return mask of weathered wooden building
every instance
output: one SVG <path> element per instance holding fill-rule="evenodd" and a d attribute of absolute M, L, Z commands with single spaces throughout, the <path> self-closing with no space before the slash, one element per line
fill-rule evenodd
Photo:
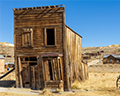
<path fill-rule="evenodd" d="M 77 79 L 80 81 L 87 79 L 88 75 L 87 68 L 87 64 L 81 61 L 81 45 L 82 37 L 70 28 L 65 24 L 65 9 L 64 5 L 56 5 L 52 6 L 33 7 L 29 8 L 21 8 L 13 9 L 14 11 L 14 48 L 15 60 L 16 80 L 16 86 L 19 87 L 29 87 L 34 89 L 41 88 L 59 88 L 65 90 L 70 90 L 71 88 L 71 84 Z"/>
<path fill-rule="evenodd" d="M 7 67 L 11 68 L 14 68 L 15 67 L 14 63 L 5 63 L 5 68 L 9 68 Z"/>
<path fill-rule="evenodd" d="M 116 63 L 117 65 L 117 63 L 120 64 L 120 55 L 115 55 L 112 54 L 108 55 L 104 55 L 103 60 L 103 64 L 111 64 L 109 63 L 114 64 Z"/>
<path fill-rule="evenodd" d="M 87 59 L 91 59 L 91 55 L 82 55 L 82 59 L 84 60 Z"/>

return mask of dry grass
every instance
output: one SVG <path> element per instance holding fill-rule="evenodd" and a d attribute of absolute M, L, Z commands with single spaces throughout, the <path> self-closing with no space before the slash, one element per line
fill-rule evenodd
<path fill-rule="evenodd" d="M 81 82 L 75 81 L 72 86 L 73 86 L 73 85 L 77 87 L 76 89 L 77 89 L 75 93 L 70 93 L 66 92 L 64 93 L 63 91 L 62 96 L 120 96 L 120 90 L 117 90 L 116 85 L 116 80 L 120 73 L 116 73 L 112 72 L 111 73 L 107 72 L 100 72 L 102 73 L 94 72 L 90 72 L 89 75 L 89 79 L 83 82 Z M 2 92 L 1 94 L 0 92 L 0 96 L 27 96 L 27 94 L 15 93 Z M 60 96 L 60 94 L 56 94 L 49 92 L 51 91 L 45 90 L 44 89 L 43 93 L 39 94 L 39 96 Z M 32 96 L 34 95 L 30 95 L 28 96 Z M 37 94 L 36 96 L 38 96 Z"/>
<path fill-rule="evenodd" d="M 34 95 L 28 94 L 30 95 L 21 93 L 9 92 L 0 92 L 0 96 L 37 96 L 39 95 Z"/>
<path fill-rule="evenodd" d="M 91 66 L 89 68 L 89 79 L 85 81 L 81 82 L 75 81 L 72 85 L 72 89 L 73 87 L 75 91 L 74 93 L 70 92 L 61 92 L 63 93 L 58 92 L 58 94 L 55 94 L 47 90 L 43 90 L 43 92 L 41 94 L 37 95 L 30 95 L 29 93 L 29 96 L 62 96 L 60 95 L 65 96 L 120 96 L 120 90 L 117 90 L 116 86 L 116 82 L 117 78 L 120 74 L 120 65 L 116 64 L 117 65 L 99 65 L 95 66 L 97 65 Z M 5 92 L 1 92 L 0 95 L 1 96 L 28 96 L 28 94 L 14 93 Z M 6 79 L 10 78 L 8 77 L 10 76 L 6 77 Z M 25 89 L 20 89 L 23 90 Z"/>
<path fill-rule="evenodd" d="M 105 91 L 112 90 L 116 90 L 116 83 L 117 77 L 118 77 L 120 73 L 109 73 L 105 72 L 107 73 L 103 72 L 105 73 L 89 73 L 89 80 L 85 80 L 87 81 L 77 83 L 78 86 L 80 90 L 89 91 L 104 91 L 107 90 Z"/>
<path fill-rule="evenodd" d="M 43 92 L 38 95 L 50 96 L 55 96 L 53 93 L 46 89 L 44 90 L 43 91 Z"/>

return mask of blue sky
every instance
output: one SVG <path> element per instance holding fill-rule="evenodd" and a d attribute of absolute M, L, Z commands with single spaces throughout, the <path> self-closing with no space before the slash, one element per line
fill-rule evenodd
<path fill-rule="evenodd" d="M 64 4 L 65 6 L 65 21 L 67 25 L 83 37 L 82 41 L 82 45 L 83 47 L 98 46 L 107 46 L 113 44 L 120 44 L 120 0 L 0 0 L 0 42 L 8 42 L 14 44 L 14 27 L 13 12 L 12 8 L 34 7 L 40 6 L 55 5 Z"/>

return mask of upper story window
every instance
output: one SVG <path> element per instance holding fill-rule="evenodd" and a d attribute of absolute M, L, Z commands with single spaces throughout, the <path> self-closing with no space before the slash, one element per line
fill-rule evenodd
<path fill-rule="evenodd" d="M 32 48 L 33 44 L 33 29 L 31 28 L 23 28 L 22 31 L 22 47 L 27 47 L 31 46 Z"/>
<path fill-rule="evenodd" d="M 44 32 L 45 30 L 45 45 L 48 46 L 52 45 L 56 45 L 56 32 L 55 28 L 45 28 Z"/>

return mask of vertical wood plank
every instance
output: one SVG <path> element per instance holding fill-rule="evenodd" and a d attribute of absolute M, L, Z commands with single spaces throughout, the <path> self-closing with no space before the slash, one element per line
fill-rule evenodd
<path fill-rule="evenodd" d="M 44 59 L 42 58 L 41 57 L 42 61 L 41 59 L 42 63 L 42 68 L 43 80 L 43 88 L 45 84 L 45 79 L 46 81 L 45 76 L 45 70 Z"/>
<path fill-rule="evenodd" d="M 22 46 L 24 46 L 25 41 L 24 43 L 25 38 L 23 33 L 22 36 Z"/>
<path fill-rule="evenodd" d="M 46 69 L 47 75 L 48 82 L 50 79 L 50 74 L 49 65 L 49 61 L 48 60 L 46 61 L 47 69 L 46 67 L 47 71 Z"/>
<path fill-rule="evenodd" d="M 60 75 L 60 69 L 61 71 L 60 67 L 60 63 L 58 58 L 57 59 L 58 70 L 58 80 L 61 80 Z"/>
<path fill-rule="evenodd" d="M 54 80 L 54 73 L 53 62 L 53 58 L 51 58 L 51 64 L 53 77 L 53 82 Z"/>
<path fill-rule="evenodd" d="M 31 44 L 33 47 L 33 29 L 31 32 Z"/>
<path fill-rule="evenodd" d="M 46 74 L 47 76 L 46 71 L 46 62 L 44 58 L 43 63 L 44 68 L 44 72 L 45 76 L 44 74 L 45 81 L 47 81 L 47 77 Z"/>
<path fill-rule="evenodd" d="M 38 72 L 38 82 L 40 87 L 41 85 L 40 79 L 41 81 L 40 76 L 40 67 L 41 61 L 41 57 L 40 55 L 37 59 Z"/>
<path fill-rule="evenodd" d="M 66 83 L 65 89 L 69 91 L 71 89 L 69 85 L 69 78 L 68 65 L 68 56 L 67 49 L 68 51 L 67 46 L 67 34 L 65 24 L 65 12 L 63 12 L 63 43 L 64 57 L 65 68 L 65 72 L 64 75 L 65 73 L 65 78 L 64 82 Z"/>
<path fill-rule="evenodd" d="M 55 65 L 55 59 L 53 59 L 53 70 L 54 76 L 54 80 L 56 80 L 56 75 L 55 77 L 56 73 L 55 70 L 56 72 Z"/>
<path fill-rule="evenodd" d="M 57 42 L 56 39 L 57 41 L 56 36 L 56 28 L 55 26 L 54 31 L 55 41 L 55 45 L 57 45 Z"/>
<path fill-rule="evenodd" d="M 44 29 L 44 44 L 47 45 L 47 38 L 46 27 Z"/>
<path fill-rule="evenodd" d="M 34 83 L 33 85 L 34 89 L 36 87 L 35 84 L 36 86 L 35 77 L 35 68 L 36 67 L 32 66 L 33 70 L 33 79 Z"/>
<path fill-rule="evenodd" d="M 31 75 L 30 69 L 30 65 L 28 65 L 28 71 L 29 81 L 29 85 L 31 88 L 31 76 L 30 73 Z M 28 62 L 28 64 L 29 64 L 29 63 Z"/>
<path fill-rule="evenodd" d="M 61 73 L 62 77 L 61 80 L 63 80 L 63 69 L 62 62 L 62 58 L 60 58 L 60 62 L 61 68 Z"/>
<path fill-rule="evenodd" d="M 23 87 L 22 74 L 22 70 L 20 57 L 18 57 L 19 64 L 19 68 L 20 78 L 20 87 L 22 88 Z"/>

